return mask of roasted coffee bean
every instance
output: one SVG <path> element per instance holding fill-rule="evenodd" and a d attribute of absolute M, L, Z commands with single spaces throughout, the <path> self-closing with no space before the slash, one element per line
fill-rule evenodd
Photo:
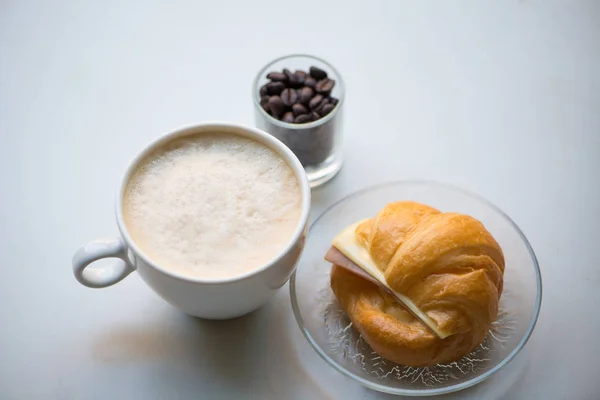
<path fill-rule="evenodd" d="M 321 118 L 321 117 L 317 112 L 313 111 L 312 111 L 310 115 L 313 122 L 314 121 L 315 121 Z"/>
<path fill-rule="evenodd" d="M 289 87 L 294 88 L 298 88 L 302 86 L 297 77 L 291 71 L 287 69 L 283 69 L 283 73 L 285 74 L 288 79 L 287 83 Z"/>
<path fill-rule="evenodd" d="M 314 89 L 317 81 L 313 77 L 309 76 L 307 76 L 305 82 L 304 80 L 304 85 L 312 88 L 313 89 Z"/>
<path fill-rule="evenodd" d="M 335 105 L 333 106 L 337 105 L 339 100 L 336 98 L 330 98 L 329 102 L 331 102 L 329 103 Z"/>
<path fill-rule="evenodd" d="M 279 118 L 282 114 L 285 108 L 282 99 L 278 96 L 271 96 L 269 99 L 268 103 L 270 110 L 272 114 L 275 118 Z"/>
<path fill-rule="evenodd" d="M 298 101 L 298 94 L 296 90 L 288 88 L 283 90 L 281 94 L 281 98 L 283 102 L 284 105 L 290 107 Z"/>
<path fill-rule="evenodd" d="M 324 115 L 323 110 L 324 106 L 328 104 L 329 104 L 329 98 L 323 98 L 323 99 L 316 108 L 315 111 L 316 111 L 322 116 Z"/>
<path fill-rule="evenodd" d="M 303 123 L 310 122 L 311 120 L 311 118 L 309 114 L 301 114 L 296 117 L 294 121 L 296 123 Z"/>
<path fill-rule="evenodd" d="M 294 123 L 295 118 L 293 113 L 288 111 L 288 112 L 285 113 L 282 119 L 282 121 L 289 123 Z"/>
<path fill-rule="evenodd" d="M 267 85 L 263 85 L 260 89 L 259 94 L 260 92 L 260 96 L 266 96 L 268 94 L 268 90 Z"/>
<path fill-rule="evenodd" d="M 302 114 L 304 114 L 308 113 L 308 111 L 306 107 L 299 103 L 297 103 L 292 106 L 292 110 L 294 114 L 296 117 Z"/>
<path fill-rule="evenodd" d="M 324 99 L 324 96 L 318 94 L 312 98 L 309 102 L 309 108 L 312 109 L 316 109 Z"/>
<path fill-rule="evenodd" d="M 313 95 L 313 90 L 309 87 L 306 87 L 306 86 L 299 90 L 299 102 L 305 105 L 308 105 Z"/>
<path fill-rule="evenodd" d="M 315 90 L 319 93 L 324 94 L 322 95 L 328 96 L 333 88 L 335 84 L 335 81 L 330 79 L 325 79 L 318 81 L 315 86 Z"/>
<path fill-rule="evenodd" d="M 300 70 L 296 70 L 294 73 L 294 77 L 295 76 L 297 81 L 300 85 L 304 85 L 306 79 L 308 75 L 305 71 Z"/>
<path fill-rule="evenodd" d="M 271 82 L 266 85 L 267 87 L 268 94 L 273 96 L 274 95 L 280 95 L 281 93 L 285 88 L 285 84 L 281 82 Z"/>
<path fill-rule="evenodd" d="M 319 68 L 312 66 L 309 70 L 311 76 L 317 80 L 321 80 L 327 78 L 327 73 L 323 70 Z"/>
<path fill-rule="evenodd" d="M 277 72 L 270 72 L 266 77 L 272 81 L 286 82 L 288 80 L 287 76 L 283 73 Z"/>
<path fill-rule="evenodd" d="M 320 113 L 323 117 L 330 113 L 335 107 L 335 105 L 328 103 L 323 106 L 321 111 Z"/>
<path fill-rule="evenodd" d="M 260 103 L 262 107 L 266 112 L 270 114 L 271 112 L 269 104 L 269 96 L 262 96 L 260 102 Z"/>

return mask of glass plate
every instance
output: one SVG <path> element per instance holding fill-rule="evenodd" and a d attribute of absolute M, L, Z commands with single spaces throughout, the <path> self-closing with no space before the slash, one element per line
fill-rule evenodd
<path fill-rule="evenodd" d="M 295 318 L 304 336 L 318 354 L 335 369 L 365 386 L 383 392 L 402 395 L 423 396 L 443 394 L 467 388 L 481 382 L 509 363 L 523 347 L 534 329 L 541 305 L 542 288 L 540 270 L 533 250 L 518 226 L 498 208 L 483 198 L 452 186 L 433 182 L 403 181 L 371 187 L 353 194 L 337 202 L 324 212 L 311 226 L 305 249 L 290 283 L 291 299 Z M 412 200 L 432 206 L 442 211 L 455 211 L 470 215 L 482 221 L 503 249 L 506 262 L 503 291 L 497 320 L 493 323 L 484 342 L 470 354 L 453 363 L 418 368 L 397 364 L 381 357 L 373 351 L 353 327 L 351 322 L 339 306 L 329 286 L 330 264 L 323 259 L 335 235 L 345 227 L 361 219 L 372 217 L 387 203 L 400 200 Z"/>

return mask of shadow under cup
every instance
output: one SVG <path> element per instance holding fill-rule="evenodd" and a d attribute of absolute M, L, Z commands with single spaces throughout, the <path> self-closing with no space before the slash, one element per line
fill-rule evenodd
<path fill-rule="evenodd" d="M 282 143 L 270 135 L 258 129 L 221 122 L 212 122 L 181 129 L 163 136 L 146 147 L 130 164 L 122 181 L 115 208 L 117 223 L 121 237 L 93 241 L 81 247 L 73 258 L 73 269 L 76 279 L 83 285 L 94 288 L 108 287 L 118 282 L 135 270 L 150 287 L 166 301 L 188 314 L 202 318 L 219 319 L 234 318 L 251 312 L 263 305 L 279 288 L 285 284 L 293 272 L 304 247 L 310 206 L 310 190 L 307 178 L 302 166 L 294 154 Z M 123 198 L 130 178 L 142 161 L 152 152 L 174 140 L 187 136 L 208 133 L 212 134 L 227 133 L 250 139 L 262 144 L 271 149 L 287 163 L 292 170 L 297 180 L 301 197 L 301 214 L 295 229 L 288 242 L 274 258 L 264 265 L 243 274 L 221 279 L 207 279 L 181 274 L 153 261 L 133 240 L 123 218 Z M 119 259 L 111 265 L 100 268 L 85 268 L 94 262 L 106 258 Z"/>

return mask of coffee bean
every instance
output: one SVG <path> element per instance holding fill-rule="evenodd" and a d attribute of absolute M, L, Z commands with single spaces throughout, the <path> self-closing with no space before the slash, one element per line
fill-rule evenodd
<path fill-rule="evenodd" d="M 328 103 L 323 106 L 322 109 L 321 113 L 320 113 L 323 117 L 330 113 L 335 107 L 335 105 Z"/>
<path fill-rule="evenodd" d="M 287 80 L 287 86 L 290 87 L 291 87 L 292 82 L 296 84 L 297 80 L 293 73 L 288 69 L 286 68 L 283 69 L 283 74 L 286 76 Z"/>
<path fill-rule="evenodd" d="M 296 117 L 294 121 L 296 123 L 303 123 L 310 122 L 311 120 L 311 118 L 309 114 L 301 114 Z"/>
<path fill-rule="evenodd" d="M 321 80 L 327 78 L 327 73 L 323 70 L 319 68 L 312 66 L 309 70 L 311 76 L 317 80 Z"/>
<path fill-rule="evenodd" d="M 269 96 L 262 96 L 260 102 L 260 103 L 262 107 L 266 112 L 270 114 L 271 112 L 269 104 Z"/>
<path fill-rule="evenodd" d="M 339 100 L 336 98 L 330 98 L 330 104 L 333 104 L 334 106 L 337 105 Z"/>
<path fill-rule="evenodd" d="M 309 108 L 312 109 L 316 109 L 324 99 L 324 96 L 318 94 L 312 98 L 309 102 Z"/>
<path fill-rule="evenodd" d="M 304 85 L 305 81 L 308 76 L 308 74 L 304 71 L 300 70 L 296 70 L 294 73 L 296 79 L 300 85 Z"/>
<path fill-rule="evenodd" d="M 278 72 L 270 72 L 266 77 L 272 81 L 286 82 L 288 79 L 286 75 L 282 73 Z"/>
<path fill-rule="evenodd" d="M 305 79 L 304 85 L 312 88 L 313 89 L 314 89 L 317 81 L 313 77 L 309 76 Z"/>
<path fill-rule="evenodd" d="M 285 87 L 284 83 L 280 82 L 271 82 L 266 85 L 267 89 L 269 95 L 276 95 L 278 96 L 285 88 Z"/>
<path fill-rule="evenodd" d="M 302 86 L 302 85 L 303 84 L 299 83 L 298 78 L 289 70 L 284 68 L 283 72 L 286 76 L 288 79 L 288 83 L 289 87 L 294 88 L 298 88 Z"/>
<path fill-rule="evenodd" d="M 266 96 L 268 94 L 268 90 L 267 85 L 264 85 L 260 88 L 259 92 L 261 97 L 262 96 Z"/>
<path fill-rule="evenodd" d="M 308 113 L 308 110 L 302 104 L 298 103 L 297 103 L 292 106 L 292 110 L 293 112 L 296 117 L 302 114 L 304 114 Z"/>
<path fill-rule="evenodd" d="M 328 95 L 330 94 L 332 89 L 333 89 L 335 82 L 334 80 L 328 79 L 324 79 L 319 81 L 318 81 L 315 87 L 315 89 L 317 92 L 327 96 Z"/>
<path fill-rule="evenodd" d="M 288 111 L 288 112 L 285 113 L 282 119 L 282 121 L 289 123 L 294 123 L 295 118 L 293 113 Z"/>
<path fill-rule="evenodd" d="M 272 114 L 275 118 L 279 118 L 282 114 L 285 108 L 282 99 L 278 96 L 271 96 L 269 99 L 268 103 L 270 110 Z"/>
<path fill-rule="evenodd" d="M 310 115 L 313 122 L 314 121 L 315 121 L 321 118 L 321 117 L 317 112 L 313 111 L 312 111 Z"/>
<path fill-rule="evenodd" d="M 308 105 L 313 95 L 313 90 L 309 87 L 306 87 L 306 86 L 299 90 L 299 102 L 305 105 Z"/>
<path fill-rule="evenodd" d="M 324 115 L 323 110 L 324 106 L 328 104 L 329 104 L 329 98 L 323 98 L 323 99 L 316 108 L 315 111 L 316 111 L 322 116 Z"/>
<path fill-rule="evenodd" d="M 282 91 L 281 96 L 282 101 L 285 106 L 290 106 L 290 107 L 298 101 L 298 94 L 296 90 L 294 89 L 287 88 Z"/>

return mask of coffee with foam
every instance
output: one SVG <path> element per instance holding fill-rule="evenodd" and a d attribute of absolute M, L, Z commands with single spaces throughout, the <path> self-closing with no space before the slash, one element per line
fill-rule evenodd
<path fill-rule="evenodd" d="M 142 160 L 128 180 L 123 200 L 123 211 L 125 223 L 135 244 L 156 264 L 170 270 L 190 277 L 210 279 L 232 278 L 257 269 L 271 261 L 288 245 L 298 227 L 302 211 L 302 197 L 298 181 L 290 166 L 274 151 L 259 142 L 229 133 L 194 134 L 174 140 L 160 147 Z"/>

